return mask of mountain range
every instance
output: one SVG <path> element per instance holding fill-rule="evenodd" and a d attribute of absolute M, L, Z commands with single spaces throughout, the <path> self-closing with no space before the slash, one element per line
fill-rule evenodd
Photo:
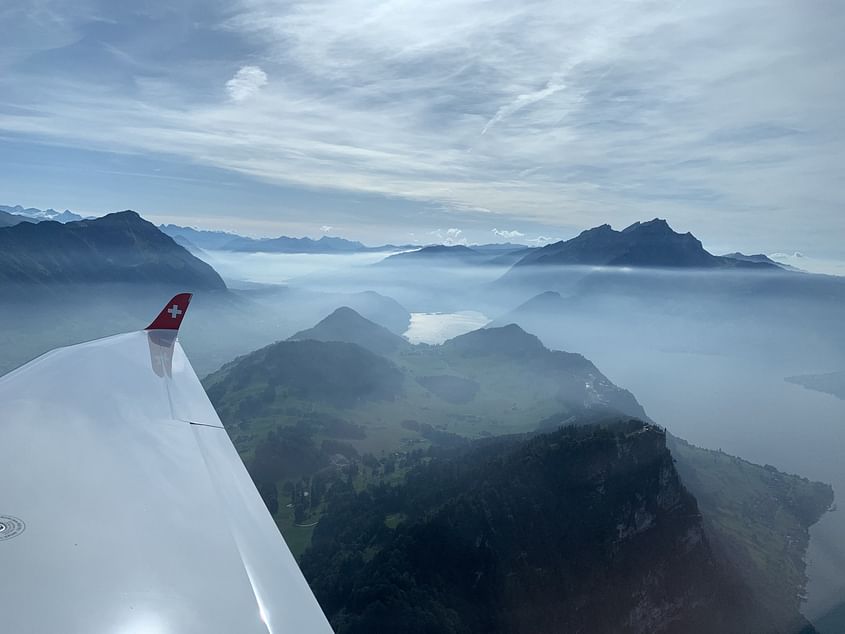
<path fill-rule="evenodd" d="M 662 345 L 676 322 L 740 328 L 744 340 L 762 336 L 781 322 L 811 324 L 814 334 L 840 329 L 843 285 L 833 278 L 788 272 L 759 256 L 712 256 L 692 235 L 675 233 L 664 221 L 638 223 L 622 231 L 599 227 L 570 240 L 536 250 L 516 245 L 430 246 L 387 259 L 389 264 L 514 265 L 512 273 L 545 291 L 489 327 L 450 339 L 440 346 L 412 345 L 402 337 L 409 315 L 398 303 L 374 293 L 349 294 L 343 306 L 303 331 L 339 297 L 285 288 L 230 293 L 217 272 L 185 249 L 219 248 L 239 235 L 210 232 L 178 232 L 174 239 L 130 211 L 71 223 L 18 221 L 0 229 L 0 293 L 24 289 L 12 302 L 0 302 L 0 342 L 8 353 L 28 327 L 47 332 L 59 324 L 88 339 L 97 328 L 120 330 L 161 298 L 142 290 L 153 285 L 199 290 L 185 345 L 206 369 L 251 349 L 203 381 L 259 489 L 310 579 L 339 632 L 373 631 L 374 624 L 394 623 L 402 631 L 561 631 L 766 631 L 794 633 L 806 625 L 799 615 L 809 528 L 831 504 L 830 487 L 686 444 L 654 425 L 631 393 L 615 385 L 586 357 L 550 348 L 574 348 L 590 338 L 613 344 L 614 328 L 627 343 Z M 80 312 L 33 300 L 33 289 L 84 288 L 95 293 Z M 567 294 L 554 285 L 562 269 L 602 268 L 580 277 Z M 324 241 L 322 248 L 354 253 L 358 243 Z M 795 381 L 828 392 L 830 376 Z M 275 248 L 313 248 L 282 240 Z M 444 558 L 430 557 L 435 543 L 444 549 Z M 703 326 L 696 331 L 697 343 L 708 335 Z"/>
<path fill-rule="evenodd" d="M 649 421 L 634 396 L 614 385 L 582 355 L 550 350 L 517 326 L 486 328 L 457 337 L 440 346 L 412 345 L 343 307 L 310 329 L 233 361 L 203 380 L 207 391 L 290 545 L 302 558 L 303 569 L 338 633 L 368 632 L 379 626 L 413 632 L 549 632 L 582 630 L 600 632 L 796 632 L 808 626 L 799 613 L 808 531 L 832 502 L 831 488 L 675 440 Z"/>
<path fill-rule="evenodd" d="M 159 226 L 160 230 L 175 239 L 182 240 L 183 244 L 190 245 L 200 249 L 242 252 L 288 253 L 295 254 L 321 254 L 375 252 L 399 250 L 403 248 L 392 245 L 384 245 L 370 248 L 360 242 L 347 240 L 339 237 L 323 236 L 317 240 L 307 237 L 297 238 L 282 236 L 275 238 L 252 238 L 226 232 L 202 230 L 170 224 Z"/>
<path fill-rule="evenodd" d="M 36 222 L 29 218 L 0 210 L 0 228 L 12 226 L 19 224 L 22 222 Z"/>
<path fill-rule="evenodd" d="M 510 255 L 518 252 L 521 258 L 534 248 L 511 243 L 496 243 L 467 246 L 459 245 L 428 245 L 424 246 L 409 244 L 400 245 L 388 244 L 370 247 L 360 242 L 332 236 L 323 236 L 318 239 L 281 236 L 274 238 L 252 238 L 228 232 L 201 230 L 196 228 L 168 224 L 160 225 L 159 229 L 187 248 L 241 252 L 254 252 L 308 254 L 403 252 L 393 257 L 406 256 L 411 260 L 430 256 L 459 257 L 463 256 L 470 260 L 476 257 L 480 260 L 494 261 L 499 255 L 498 265 L 509 265 L 520 258 Z M 391 259 L 391 263 L 401 262 L 403 258 Z"/>
<path fill-rule="evenodd" d="M 740 252 L 733 252 L 722 256 L 722 257 L 739 261 L 742 261 L 779 267 L 786 270 L 799 271 L 800 269 L 781 262 L 777 262 L 764 254 L 759 254 L 747 255 Z"/>
<path fill-rule="evenodd" d="M 318 254 L 405 251 L 387 259 L 390 264 L 431 261 L 460 264 L 491 264 L 501 266 L 578 265 L 632 267 L 780 269 L 795 270 L 762 254 L 748 255 L 737 252 L 721 256 L 710 255 L 693 235 L 674 232 L 665 220 L 655 219 L 648 222 L 638 222 L 620 231 L 615 231 L 608 225 L 602 225 L 585 231 L 570 240 L 556 242 L 542 247 L 528 247 L 520 244 L 502 243 L 478 245 L 385 245 L 369 247 L 359 242 L 338 237 L 324 236 L 318 239 L 281 236 L 274 238 L 252 238 L 229 232 L 204 230 L 171 224 L 160 225 L 159 229 L 189 250 L 199 253 L 203 250 L 224 250 L 240 252 L 254 252 Z M 28 220 L 38 222 L 49 220 L 65 223 L 83 220 L 82 216 L 67 210 L 61 211 L 0 205 L 0 227 L 9 226 Z"/>
<path fill-rule="evenodd" d="M 786 381 L 802 386 L 808 389 L 832 395 L 840 399 L 845 400 L 845 371 L 840 371 L 831 373 L 786 377 Z"/>
<path fill-rule="evenodd" d="M 51 208 L 44 210 L 33 208 L 25 208 L 20 205 L 10 206 L 0 205 L 0 212 L 31 219 L 37 222 L 48 220 L 63 223 L 82 220 L 83 218 L 81 215 L 74 213 L 67 209 L 60 212 Z"/>
<path fill-rule="evenodd" d="M 469 245 L 433 245 L 417 248 L 392 255 L 376 264 L 381 267 L 398 266 L 420 266 L 433 265 L 442 267 L 457 266 L 488 266 L 509 267 L 537 249 L 521 245 L 507 244 Z"/>
<path fill-rule="evenodd" d="M 744 257 L 740 259 L 712 255 L 704 249 L 701 242 L 690 233 L 682 234 L 675 232 L 664 219 L 656 219 L 646 222 L 637 222 L 620 231 L 616 231 L 606 224 L 585 231 L 570 240 L 552 243 L 528 254 L 515 265 L 518 267 L 537 266 L 584 265 L 595 266 L 670 268 L 770 268 L 780 266 L 772 261 L 757 261 Z"/>

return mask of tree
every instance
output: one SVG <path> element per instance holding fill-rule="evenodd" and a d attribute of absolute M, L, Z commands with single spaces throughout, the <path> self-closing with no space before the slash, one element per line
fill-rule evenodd
<path fill-rule="evenodd" d="M 257 488 L 269 512 L 274 516 L 277 514 L 279 505 L 278 504 L 278 491 L 275 482 L 259 482 Z"/>

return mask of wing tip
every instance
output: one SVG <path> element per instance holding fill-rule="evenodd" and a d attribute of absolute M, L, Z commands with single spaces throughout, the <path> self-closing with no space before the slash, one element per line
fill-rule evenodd
<path fill-rule="evenodd" d="M 193 294 L 188 292 L 175 295 L 164 307 L 159 314 L 145 330 L 163 330 L 178 331 L 187 310 Z"/>

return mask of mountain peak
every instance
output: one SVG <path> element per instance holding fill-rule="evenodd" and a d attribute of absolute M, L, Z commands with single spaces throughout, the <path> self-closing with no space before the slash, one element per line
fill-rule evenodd
<path fill-rule="evenodd" d="M 289 340 L 304 340 L 331 341 L 353 343 L 380 355 L 389 355 L 399 349 L 409 345 L 407 341 L 383 327 L 367 319 L 351 308 L 343 306 L 338 308 L 312 328 L 295 333 Z"/>
<path fill-rule="evenodd" d="M 97 223 L 103 225 L 120 222 L 133 224 L 141 224 L 141 223 L 155 227 L 152 224 L 142 218 L 135 210 L 126 210 L 110 213 L 98 218 L 86 221 L 90 223 Z"/>
<path fill-rule="evenodd" d="M 494 354 L 516 357 L 530 356 L 547 350 L 538 337 L 528 333 L 516 324 L 512 323 L 501 327 L 484 328 L 467 333 L 446 341 L 443 345 L 461 352 L 465 356 L 486 356 Z"/>
<path fill-rule="evenodd" d="M 321 323 L 333 321 L 353 319 L 362 322 L 373 323 L 366 319 L 353 309 L 347 306 L 341 306 L 334 311 L 320 322 Z"/>
<path fill-rule="evenodd" d="M 212 289 L 225 289 L 225 284 L 213 268 L 195 257 L 133 211 L 126 210 L 95 219 L 74 221 L 63 224 L 55 222 L 22 223 L 4 230 L 0 236 L 0 280 L 18 284 L 71 284 L 106 282 L 135 283 L 178 286 L 197 290 Z"/>
<path fill-rule="evenodd" d="M 621 233 L 630 233 L 638 231 L 647 231 L 655 233 L 670 233 L 676 235 L 680 235 L 671 228 L 667 220 L 659 218 L 652 219 L 654 220 L 642 222 L 638 221 L 623 229 Z"/>

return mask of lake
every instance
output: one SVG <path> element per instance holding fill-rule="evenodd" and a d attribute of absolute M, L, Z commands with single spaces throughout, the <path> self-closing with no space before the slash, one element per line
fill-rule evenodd
<path fill-rule="evenodd" d="M 461 311 L 452 313 L 411 313 L 411 320 L 409 328 L 404 335 L 412 343 L 440 344 L 449 339 L 483 327 L 491 321 L 484 314 L 474 311 Z"/>

